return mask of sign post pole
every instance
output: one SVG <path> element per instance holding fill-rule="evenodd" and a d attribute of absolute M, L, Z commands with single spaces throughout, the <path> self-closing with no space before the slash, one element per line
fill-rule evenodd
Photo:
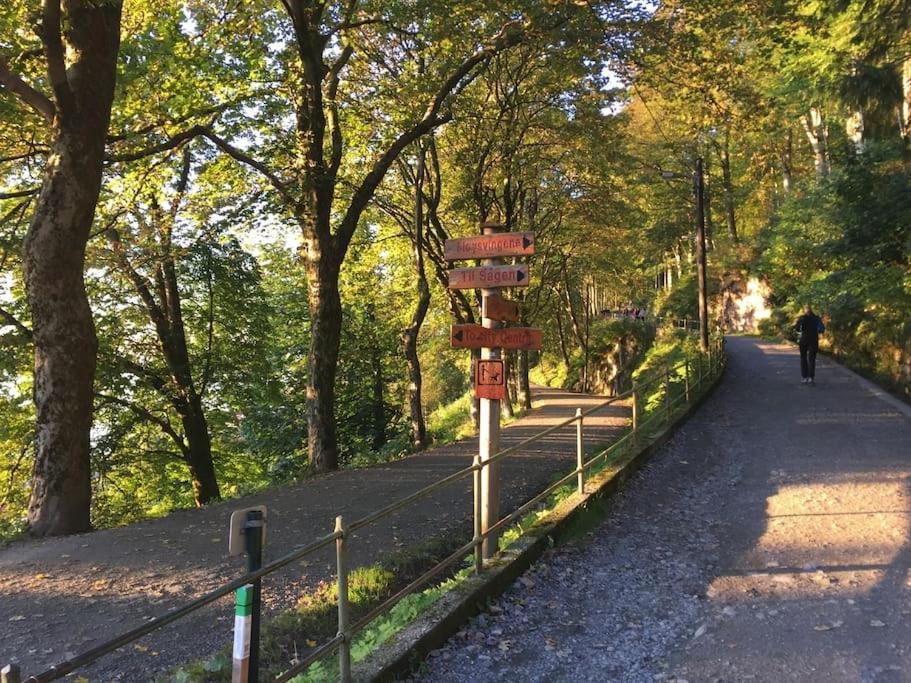
<path fill-rule="evenodd" d="M 489 459 L 498 452 L 500 436 L 500 399 L 480 398 L 479 452 L 480 460 L 484 466 L 481 473 L 481 527 L 483 534 L 499 520 L 499 463 L 485 464 Z M 484 559 L 491 559 L 498 551 L 498 534 L 485 537 L 482 547 L 482 555 Z M 504 231 L 504 226 L 490 223 L 481 223 L 482 235 L 494 235 Z M 502 358 L 500 348 L 481 348 L 481 360 Z M 489 329 L 498 329 L 502 323 L 492 318 L 482 317 L 482 327 Z M 502 261 L 497 258 L 484 258 L 481 264 L 486 266 L 499 265 Z M 481 288 L 482 299 L 497 294 L 495 289 Z"/>
<path fill-rule="evenodd" d="M 247 565 L 247 573 L 254 572 L 262 567 L 262 549 L 264 517 L 262 510 L 250 510 L 246 512 L 245 534 Z M 259 668 L 261 587 L 261 579 L 257 579 L 252 583 L 250 635 L 250 648 L 248 668 L 249 681 L 259 681 Z"/>

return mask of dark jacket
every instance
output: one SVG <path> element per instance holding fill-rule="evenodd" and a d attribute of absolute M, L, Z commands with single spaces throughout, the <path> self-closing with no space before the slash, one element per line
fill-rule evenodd
<path fill-rule="evenodd" d="M 813 313 L 805 314 L 798 319 L 794 329 L 799 332 L 799 342 L 801 345 L 814 346 L 818 346 L 818 335 L 825 331 L 825 327 L 821 319 Z"/>

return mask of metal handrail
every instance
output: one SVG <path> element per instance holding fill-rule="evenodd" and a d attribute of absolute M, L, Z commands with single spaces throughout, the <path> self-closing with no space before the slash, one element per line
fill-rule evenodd
<path fill-rule="evenodd" d="M 481 463 L 465 467 L 350 524 L 346 530 L 330 533 L 275 560 L 252 572 L 247 573 L 198 598 L 117 637 L 26 679 L 24 683 L 46 683 L 72 672 L 127 644 L 163 627 L 277 570 L 401 509 L 446 485 L 468 476 L 612 404 L 633 396 L 637 392 L 669 379 L 671 373 L 687 365 L 688 360 L 664 369 L 664 373 L 650 378 L 628 390 L 610 398 L 495 454 Z M 531 499 L 467 543 L 376 607 L 349 627 L 346 634 L 340 633 L 318 647 L 275 680 L 284 682 L 344 642 L 378 616 L 390 610 L 403 598 L 425 582 L 440 574 L 486 539 L 518 519 L 547 496 L 576 477 L 581 470 L 577 467 L 571 473 L 550 485 Z M 585 471 L 598 459 L 615 449 L 635 432 L 630 430 L 602 452 L 583 464 L 581 471 Z M 639 424 L 636 431 L 663 413 L 656 411 Z M 653 317 L 657 321 L 667 318 Z"/>
<path fill-rule="evenodd" d="M 339 538 L 341 533 L 333 532 L 274 561 L 253 572 L 247 573 L 202 596 L 121 635 L 50 668 L 41 673 L 28 677 L 24 683 L 43 683 L 57 679 L 115 650 L 189 614 L 231 593 L 237 589 L 285 566 L 296 560 L 322 548 Z"/>

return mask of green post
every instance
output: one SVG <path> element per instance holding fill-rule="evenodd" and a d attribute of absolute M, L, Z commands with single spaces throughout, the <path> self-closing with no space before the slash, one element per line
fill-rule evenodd
<path fill-rule="evenodd" d="M 237 589 L 236 594 L 235 620 L 232 665 L 232 683 L 246 683 L 250 681 L 249 674 L 251 634 L 254 590 L 253 584 L 247 584 Z"/>
<path fill-rule="evenodd" d="M 7 664 L 0 671 L 0 680 L 3 683 L 20 683 L 21 679 L 21 674 L 19 666 L 16 664 Z"/>

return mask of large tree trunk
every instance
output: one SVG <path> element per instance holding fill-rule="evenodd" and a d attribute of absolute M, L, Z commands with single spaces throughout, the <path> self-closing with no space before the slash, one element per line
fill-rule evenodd
<path fill-rule="evenodd" d="M 100 190 L 103 158 L 115 86 L 121 6 L 119 2 L 91 3 L 84 0 L 70 0 L 61 15 L 60 3 L 46 2 L 43 30 L 49 80 L 53 87 L 56 103 L 43 105 L 51 120 L 53 141 L 38 202 L 24 242 L 23 269 L 34 334 L 34 399 L 36 407 L 36 454 L 27 524 L 32 535 L 61 535 L 90 529 L 90 437 L 93 407 L 93 385 L 98 343 L 83 278 L 85 251 Z"/>
<path fill-rule="evenodd" d="M 180 414 L 183 429 L 187 444 L 187 448 L 184 454 L 191 477 L 195 502 L 198 507 L 221 498 L 211 453 L 211 442 L 206 418 L 199 397 L 194 396 L 184 407 Z"/>
<path fill-rule="evenodd" d="M 722 177 L 726 216 L 729 236 L 734 242 L 738 242 L 738 237 L 736 225 L 735 207 L 730 158 L 730 131 L 726 127 L 724 137 L 724 141 L 721 158 L 722 168 Z"/>
<path fill-rule="evenodd" d="M 335 400 L 335 384 L 341 336 L 342 314 L 340 294 L 338 285 L 339 269 L 331 255 L 324 254 L 315 260 L 308 255 L 306 262 L 308 277 L 308 302 L 310 311 L 311 325 L 307 385 L 307 407 L 309 460 L 311 469 L 320 472 L 338 469 L 338 451 L 334 410 Z"/>
<path fill-rule="evenodd" d="M 103 140 L 86 141 L 78 134 L 61 131 L 56 141 L 44 185 L 25 242 L 23 265 L 33 328 L 34 352 L 34 397 L 37 418 L 36 455 L 28 513 L 29 530 L 34 535 L 53 535 L 75 533 L 90 529 L 90 435 L 93 407 L 93 384 L 98 344 L 83 277 L 85 249 L 99 191 Z"/>

